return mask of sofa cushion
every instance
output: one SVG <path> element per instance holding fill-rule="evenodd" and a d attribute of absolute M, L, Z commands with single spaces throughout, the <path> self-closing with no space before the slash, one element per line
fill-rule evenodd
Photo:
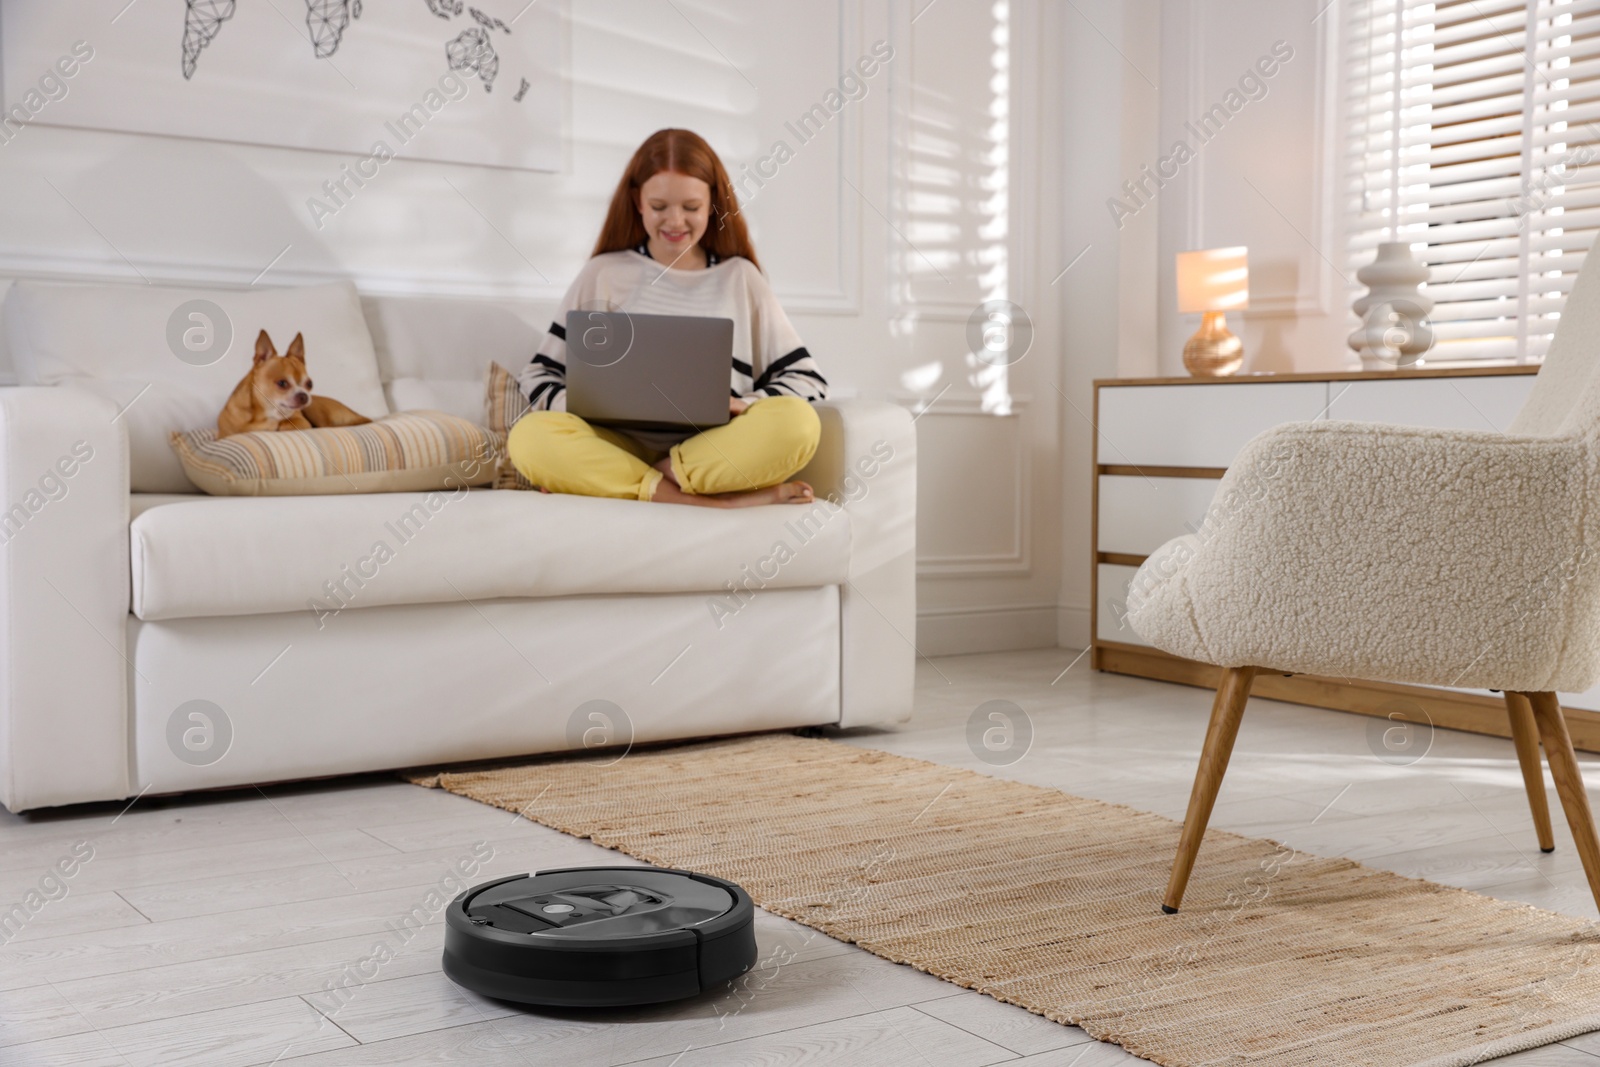
<path fill-rule="evenodd" d="M 69 383 L 113 399 L 128 430 L 132 489 L 136 492 L 195 492 L 168 442 L 168 433 L 213 424 L 231 392 L 251 364 L 257 333 L 265 328 L 281 352 L 298 332 L 304 335 L 308 368 L 318 394 L 333 397 L 371 419 L 388 413 L 374 350 L 354 284 L 346 282 L 291 288 L 232 290 L 18 281 L 7 293 L 4 310 L 9 348 L 22 384 L 55 385 Z M 221 307 L 226 324 L 190 319 L 185 305 L 199 299 Z M 214 345 L 224 336 L 224 325 L 232 341 L 214 361 L 204 347 L 207 327 Z M 186 335 L 201 347 L 184 343 Z"/>
<path fill-rule="evenodd" d="M 349 607 L 589 594 L 705 592 L 710 616 L 725 624 L 761 589 L 839 584 L 846 578 L 851 540 L 848 514 L 822 500 L 811 506 L 773 506 L 726 510 L 527 492 L 458 489 L 452 492 L 286 497 L 133 497 L 131 512 L 132 611 L 143 620 L 305 611 L 309 635 Z"/>
<path fill-rule="evenodd" d="M 481 418 L 484 363 L 495 359 L 514 369 L 526 364 L 541 341 L 550 315 L 518 305 L 501 305 L 492 301 L 432 297 L 364 297 L 363 306 L 374 342 L 380 373 L 394 410 L 429 408 L 476 420 Z M 530 313 L 537 326 L 522 317 Z"/>
<path fill-rule="evenodd" d="M 443 490 L 494 483 L 504 439 L 468 420 L 439 412 L 413 411 L 383 417 L 363 425 L 287 431 L 265 431 L 236 434 L 219 439 L 215 428 L 171 433 L 171 441 L 190 479 L 211 495 L 271 496 Z"/>

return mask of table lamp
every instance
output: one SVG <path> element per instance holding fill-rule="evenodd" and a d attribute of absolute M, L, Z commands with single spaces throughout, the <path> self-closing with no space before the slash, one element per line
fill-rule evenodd
<path fill-rule="evenodd" d="M 1247 247 L 1233 247 L 1178 253 L 1177 258 L 1177 295 L 1180 314 L 1203 313 L 1202 324 L 1184 346 L 1183 363 L 1191 375 L 1207 377 L 1231 375 L 1239 370 L 1243 362 L 1243 342 L 1226 328 L 1226 311 L 1248 308 L 1249 293 Z"/>

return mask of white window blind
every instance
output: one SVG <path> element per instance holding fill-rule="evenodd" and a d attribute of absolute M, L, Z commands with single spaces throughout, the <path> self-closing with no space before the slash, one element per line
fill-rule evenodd
<path fill-rule="evenodd" d="M 1543 357 L 1574 278 L 1600 224 L 1600 0 L 1349 0 L 1344 27 L 1346 276 L 1370 262 L 1380 241 L 1404 240 L 1430 269 L 1426 293 L 1437 302 L 1431 316 L 1438 342 L 1428 362 L 1485 359 L 1536 361 Z"/>

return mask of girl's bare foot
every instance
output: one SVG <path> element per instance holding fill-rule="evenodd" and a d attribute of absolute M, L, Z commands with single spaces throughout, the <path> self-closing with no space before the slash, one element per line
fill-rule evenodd
<path fill-rule="evenodd" d="M 795 481 L 752 491 L 737 493 L 719 494 L 714 498 L 724 501 L 724 506 L 733 507 L 756 506 L 770 504 L 807 504 L 814 500 L 814 490 L 808 483 Z"/>
<path fill-rule="evenodd" d="M 665 480 L 671 481 L 674 485 L 678 484 L 674 473 L 672 469 L 670 454 L 661 458 L 651 465 L 653 468 L 662 472 Z"/>
<path fill-rule="evenodd" d="M 807 504 L 815 501 L 814 490 L 808 483 L 797 481 L 745 492 L 710 495 L 698 495 L 685 493 L 666 477 L 656 487 L 652 502 L 678 503 L 690 505 L 729 508 L 781 504 Z"/>

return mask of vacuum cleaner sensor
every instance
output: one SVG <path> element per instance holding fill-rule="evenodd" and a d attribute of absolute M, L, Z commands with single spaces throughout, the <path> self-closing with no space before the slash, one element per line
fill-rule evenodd
<path fill-rule="evenodd" d="M 614 1006 L 647 1004 L 686 998 L 718 986 L 747 971 L 755 963 L 754 908 L 749 895 L 737 884 L 705 874 L 644 866 L 559 869 L 507 877 L 476 886 L 458 895 L 447 909 L 443 970 L 458 985 L 490 997 L 520 1003 L 556 1006 Z"/>

